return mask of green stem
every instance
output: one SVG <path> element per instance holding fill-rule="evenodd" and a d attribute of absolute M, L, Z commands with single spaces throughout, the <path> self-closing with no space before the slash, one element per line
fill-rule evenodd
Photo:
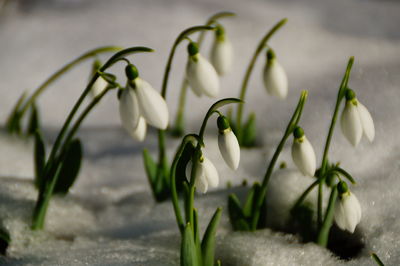
<path fill-rule="evenodd" d="M 372 253 L 371 256 L 371 258 L 375 261 L 378 266 L 384 266 L 384 264 L 381 260 L 376 253 Z"/>
<path fill-rule="evenodd" d="M 239 97 L 242 102 L 244 102 L 249 80 L 257 59 L 259 55 L 267 44 L 268 41 L 278 29 L 282 27 L 287 21 L 287 19 L 285 18 L 278 22 L 262 39 L 259 43 L 251 59 L 245 74 L 242 84 Z M 244 105 L 244 103 L 240 104 L 239 104 L 237 111 L 236 125 L 236 134 L 240 142 L 242 135 L 241 128 L 242 116 Z"/>
<path fill-rule="evenodd" d="M 176 49 L 181 42 L 186 39 L 189 35 L 199 31 L 209 30 L 213 30 L 213 27 L 205 26 L 195 26 L 187 29 L 180 33 L 180 34 L 175 41 L 170 52 L 166 66 L 163 79 L 162 86 L 161 95 L 165 100 L 166 98 L 167 87 L 170 71 L 171 71 L 172 63 L 175 53 Z M 166 160 L 165 141 L 165 130 L 160 129 L 158 130 L 159 150 L 159 167 Z M 160 172 L 160 167 L 156 169 Z"/>
<path fill-rule="evenodd" d="M 64 66 L 52 75 L 42 84 L 38 87 L 25 103 L 21 109 L 21 118 L 24 113 L 28 110 L 31 105 L 42 92 L 51 84 L 68 71 L 78 64 L 85 60 L 97 55 L 97 54 L 102 53 L 122 50 L 122 47 L 112 46 L 105 46 L 107 47 L 102 47 L 91 50 L 83 54 L 69 63 Z"/>
<path fill-rule="evenodd" d="M 60 155 L 63 151 L 79 127 L 80 124 L 92 108 L 96 105 L 109 89 L 106 90 L 92 101 L 90 105 L 84 110 L 74 125 L 64 141 L 63 145 L 60 145 L 75 114 L 78 110 L 84 99 L 90 91 L 94 83 L 99 76 L 99 72 L 96 72 L 85 89 L 72 109 L 59 133 L 53 146 L 43 172 L 44 176 L 47 180 L 43 181 L 50 185 L 45 186 L 45 191 L 39 191 L 36 205 L 33 216 L 33 228 L 37 229 L 41 229 L 43 226 L 44 219 L 49 201 L 53 193 L 54 186 L 57 180 L 58 174 L 52 176 L 48 176 L 52 167 L 58 167 L 63 158 L 56 156 L 59 150 L 61 150 Z M 115 54 L 100 68 L 100 72 L 103 72 L 117 62 L 123 57 L 132 53 L 143 52 L 151 52 L 151 49 L 144 47 L 131 47 Z"/>
<path fill-rule="evenodd" d="M 319 181 L 317 180 L 311 184 L 302 194 L 293 206 L 292 209 L 293 210 L 297 209 L 303 202 L 309 193 L 318 185 Z"/>
<path fill-rule="evenodd" d="M 186 97 L 188 85 L 189 85 L 188 82 L 185 77 L 182 82 L 179 100 L 178 104 L 178 108 L 174 125 L 173 130 L 173 134 L 176 136 L 181 136 L 184 132 L 184 113 L 185 109 Z M 236 14 L 229 12 L 219 12 L 210 17 L 207 21 L 205 25 L 206 26 L 210 26 L 214 24 L 218 19 L 225 17 L 233 16 Z M 204 39 L 206 31 L 201 31 L 198 38 L 197 43 L 198 46 L 200 50 L 200 48 Z"/>
<path fill-rule="evenodd" d="M 322 225 L 320 230 L 319 231 L 317 239 L 317 244 L 322 245 L 320 246 L 326 247 L 328 243 L 329 234 L 331 226 L 332 226 L 334 215 L 334 207 L 338 194 L 338 192 L 336 186 L 332 188 L 326 213 L 325 218 Z"/>
<path fill-rule="evenodd" d="M 286 129 L 285 133 L 280 142 L 270 162 L 266 172 L 260 189 L 260 193 L 256 197 L 255 201 L 256 203 L 251 222 L 251 230 L 256 230 L 260 215 L 261 208 L 266 196 L 267 186 L 277 160 L 284 146 L 287 139 L 291 134 L 294 129 L 297 125 L 301 117 L 303 107 L 307 98 L 307 91 L 303 91 L 300 97 L 298 104 L 290 121 Z"/>
<path fill-rule="evenodd" d="M 323 193 L 323 186 L 324 182 L 322 181 L 325 179 L 319 178 L 318 191 L 317 214 L 317 219 L 318 229 L 320 229 L 322 225 L 323 220 L 322 217 L 322 211 Z"/>

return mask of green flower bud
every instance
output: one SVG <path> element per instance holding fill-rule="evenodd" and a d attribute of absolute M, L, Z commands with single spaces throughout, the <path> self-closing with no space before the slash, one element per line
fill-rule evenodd
<path fill-rule="evenodd" d="M 230 129 L 230 127 L 229 120 L 224 116 L 220 115 L 217 120 L 217 125 L 220 132 L 222 132 L 226 130 L 226 129 Z"/>
<path fill-rule="evenodd" d="M 268 49 L 266 54 L 267 58 L 267 62 L 271 62 L 270 61 L 276 58 L 276 56 L 273 50 L 272 49 Z"/>
<path fill-rule="evenodd" d="M 199 51 L 198 44 L 194 42 L 190 42 L 187 47 L 188 52 L 190 56 L 192 56 L 196 55 Z"/>
<path fill-rule="evenodd" d="M 136 79 L 139 75 L 137 68 L 132 64 L 130 64 L 126 66 L 125 71 L 126 75 L 128 79 L 128 80 L 132 81 Z"/>
<path fill-rule="evenodd" d="M 329 187 L 333 187 L 335 184 L 336 179 L 337 181 L 338 175 L 335 173 L 329 173 L 326 178 L 326 183 Z"/>
<path fill-rule="evenodd" d="M 303 137 L 304 135 L 304 130 L 300 127 L 296 127 L 293 132 L 293 135 L 295 139 L 299 139 Z"/>
<path fill-rule="evenodd" d="M 347 101 L 351 101 L 356 98 L 356 94 L 355 93 L 352 89 L 347 88 L 345 93 L 345 97 Z"/>
<path fill-rule="evenodd" d="M 343 181 L 340 181 L 337 185 L 338 192 L 340 196 L 347 193 L 349 191 L 347 183 Z"/>

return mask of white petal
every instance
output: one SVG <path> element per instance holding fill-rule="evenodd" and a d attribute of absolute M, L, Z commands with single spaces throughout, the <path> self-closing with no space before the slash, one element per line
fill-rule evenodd
<path fill-rule="evenodd" d="M 218 96 L 219 92 L 219 80 L 218 75 L 216 71 L 212 65 L 203 57 L 199 54 L 196 55 L 197 60 L 189 59 L 186 70 L 186 79 L 196 95 L 204 94 L 210 97 L 214 97 Z"/>
<path fill-rule="evenodd" d="M 228 40 L 226 36 L 225 35 L 224 40 L 220 40 L 217 38 L 214 39 L 214 42 L 211 51 L 211 62 L 218 74 L 222 76 L 229 72 L 232 66 L 233 56 L 233 51 L 231 42 Z"/>
<path fill-rule="evenodd" d="M 141 116 L 140 115 L 139 121 L 137 127 L 133 131 L 129 132 L 132 137 L 140 142 L 144 140 L 146 135 L 147 129 L 147 125 L 145 119 Z"/>
<path fill-rule="evenodd" d="M 98 77 L 94 83 L 91 89 L 91 93 L 93 97 L 94 98 L 101 94 L 108 85 L 107 81 L 101 77 Z"/>
<path fill-rule="evenodd" d="M 361 139 L 363 132 L 362 126 L 359 113 L 356 106 L 352 103 L 350 101 L 346 101 L 346 104 L 341 116 L 341 126 L 342 132 L 344 135 L 353 146 L 357 146 Z"/>
<path fill-rule="evenodd" d="M 286 98 L 288 91 L 288 82 L 286 74 L 284 69 L 283 68 L 276 59 L 272 59 L 273 61 L 269 63 L 267 63 L 264 69 L 264 76 L 263 74 L 265 88 L 266 88 L 268 93 L 272 95 L 276 96 L 282 99 Z"/>
<path fill-rule="evenodd" d="M 196 169 L 195 178 L 195 185 L 196 189 L 203 193 L 206 193 L 208 189 L 208 183 L 204 173 L 204 168 L 202 164 L 202 163 L 199 162 Z M 192 163 L 192 161 L 189 161 L 186 167 L 186 176 L 190 179 L 191 179 Z"/>
<path fill-rule="evenodd" d="M 233 130 L 228 130 L 228 131 L 221 134 L 222 133 L 219 134 L 218 139 L 218 144 L 220 152 L 226 163 L 231 169 L 236 170 L 238 167 L 240 159 L 240 147 L 237 139 L 235 135 L 232 131 Z"/>
<path fill-rule="evenodd" d="M 343 195 L 342 199 L 338 199 L 336 203 L 334 216 L 336 224 L 343 230 L 347 230 L 351 233 L 353 233 L 357 225 L 361 219 L 361 208 L 358 200 L 353 193 L 348 194 L 350 195 Z"/>
<path fill-rule="evenodd" d="M 157 128 L 166 129 L 168 125 L 169 119 L 168 107 L 164 99 L 149 83 L 142 79 L 136 77 L 135 81 L 137 96 L 139 103 L 141 115 L 144 117 L 147 123 Z"/>
<path fill-rule="evenodd" d="M 207 182 L 210 187 L 217 187 L 219 182 L 219 176 L 217 171 L 215 167 L 212 163 L 208 158 L 204 157 L 204 161 L 201 164 L 204 172 L 204 176 L 206 177 Z"/>
<path fill-rule="evenodd" d="M 135 130 L 138 124 L 140 115 L 139 108 L 139 106 L 136 94 L 131 88 L 127 88 L 122 91 L 119 101 L 119 110 L 120 116 L 122 123 L 123 126 L 129 133 Z"/>
<path fill-rule="evenodd" d="M 304 175 L 313 176 L 314 176 L 316 169 L 316 158 L 314 150 L 311 144 L 305 136 L 303 136 L 303 141 L 301 142 L 294 140 L 296 139 L 293 140 L 292 151 L 292 158 L 294 162 L 298 168 Z"/>
<path fill-rule="evenodd" d="M 371 143 L 373 141 L 375 134 L 375 129 L 373 120 L 369 112 L 365 106 L 359 102 L 358 101 L 357 108 L 360 116 L 362 127 L 363 127 L 363 131 L 365 135 Z"/>

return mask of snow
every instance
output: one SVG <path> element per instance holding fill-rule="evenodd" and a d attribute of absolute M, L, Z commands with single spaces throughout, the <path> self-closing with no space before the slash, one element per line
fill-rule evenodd
<path fill-rule="evenodd" d="M 223 78 L 220 98 L 236 96 L 246 66 L 260 37 L 281 18 L 288 17 L 288 23 L 270 42 L 289 77 L 289 93 L 286 102 L 268 96 L 262 84 L 261 74 L 264 56 L 259 59 L 249 85 L 246 112 L 256 111 L 261 146 L 253 149 L 242 149 L 239 169 L 235 172 L 227 167 L 218 151 L 216 121 L 211 118 L 206 135 L 206 156 L 216 164 L 221 179 L 219 187 L 204 195 L 197 195 L 196 202 L 203 231 L 217 205 L 225 209 L 218 231 L 216 255 L 226 265 L 374 265 L 368 254 L 375 251 L 387 265 L 400 265 L 400 210 L 397 203 L 400 199 L 400 158 L 398 134 L 400 122 L 399 110 L 400 57 L 398 28 L 400 5 L 397 1 L 349 0 L 327 1 L 303 0 L 295 1 L 223 0 L 187 1 L 173 0 L 163 1 L 47 0 L 24 5 L 25 1 L 13 2 L 0 17 L 0 96 L 0 121 L 4 121 L 16 100 L 26 88 L 30 91 L 63 64 L 90 48 L 111 44 L 126 46 L 144 45 L 155 49 L 156 53 L 131 56 L 142 77 L 159 89 L 169 50 L 178 33 L 187 27 L 203 23 L 210 15 L 223 10 L 235 11 L 239 16 L 223 21 L 235 49 L 233 73 Z M 33 187 L 32 142 L 0 134 L 0 218 L 10 232 L 12 241 L 7 258 L 0 258 L 0 265 L 177 265 L 179 261 L 179 234 L 170 202 L 154 203 L 144 172 L 141 151 L 145 147 L 156 155 L 157 133 L 151 129 L 144 143 L 135 142 L 122 130 L 119 119 L 116 96 L 110 94 L 88 118 L 79 133 L 84 145 L 83 168 L 71 194 L 64 198 L 54 197 L 51 202 L 45 231 L 33 232 L 29 229 L 31 213 L 37 194 Z M 355 233 L 366 245 L 357 257 L 349 261 L 340 260 L 329 251 L 311 243 L 301 244 L 296 236 L 266 229 L 255 232 L 232 232 L 226 211 L 227 195 L 234 191 L 243 197 L 247 189 L 239 186 L 245 178 L 250 183 L 261 179 L 302 89 L 309 89 L 309 99 L 305 107 L 301 124 L 314 148 L 319 163 L 338 87 L 350 55 L 355 55 L 355 63 L 349 85 L 375 118 L 376 140 L 371 144 L 364 138 L 355 150 L 342 135 L 338 125 L 334 135 L 329 157 L 353 175 L 358 183 L 350 188 L 362 204 L 362 220 Z M 39 102 L 48 149 L 54 140 L 61 125 L 88 79 L 91 63 L 84 63 L 64 77 L 43 94 Z M 283 213 L 269 222 L 276 225 L 283 225 L 286 210 L 312 179 L 299 174 L 290 159 L 290 139 L 277 163 L 285 161 L 289 169 L 279 170 L 270 178 L 269 211 Z M 178 50 L 171 74 L 167 98 L 172 118 L 175 114 L 177 98 L 186 60 L 186 50 L 183 44 Z M 198 99 L 189 92 L 187 121 L 190 132 L 199 130 L 201 120 L 213 100 L 205 97 Z M 168 141 L 168 153 L 171 158 L 180 140 Z M 112 68 L 112 73 L 123 73 L 121 66 Z M 226 186 L 228 181 L 235 185 L 230 190 Z"/>

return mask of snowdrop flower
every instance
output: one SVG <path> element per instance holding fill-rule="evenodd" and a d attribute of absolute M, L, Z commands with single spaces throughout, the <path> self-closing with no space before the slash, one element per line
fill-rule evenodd
<path fill-rule="evenodd" d="M 107 88 L 108 84 L 108 83 L 104 78 L 100 77 L 98 77 L 94 83 L 91 89 L 91 94 L 93 98 L 97 97 L 99 95 Z M 101 62 L 99 60 L 95 60 L 93 64 L 92 71 L 92 75 L 94 75 L 101 66 Z"/>
<path fill-rule="evenodd" d="M 126 131 L 131 135 L 133 134 L 137 127 L 139 122 L 140 116 L 139 106 L 137 97 L 136 93 L 133 89 L 128 86 L 126 89 L 122 90 L 119 99 L 119 111 L 122 124 Z"/>
<path fill-rule="evenodd" d="M 186 78 L 189 84 L 193 91 L 197 96 L 201 96 L 203 94 L 210 97 L 216 97 L 219 93 L 219 80 L 218 75 L 216 71 L 212 65 L 199 53 L 197 44 L 191 41 L 188 46 L 189 59 L 186 68 Z"/>
<path fill-rule="evenodd" d="M 217 123 L 219 131 L 218 142 L 219 149 L 222 156 L 226 163 L 231 169 L 236 170 L 238 167 L 240 159 L 240 147 L 237 139 L 230 127 L 228 119 L 224 116 L 220 115 L 217 120 Z"/>
<path fill-rule="evenodd" d="M 335 221 L 339 228 L 349 231 L 350 233 L 354 233 L 355 228 L 361 219 L 361 209 L 360 204 L 358 200 L 355 195 L 350 192 L 345 182 L 341 181 L 337 187 L 339 193 L 339 197 L 335 204 L 334 217 Z"/>
<path fill-rule="evenodd" d="M 286 74 L 283 68 L 277 60 L 274 52 L 270 48 L 267 53 L 267 61 L 264 70 L 263 76 L 265 88 L 266 88 L 268 93 L 282 99 L 286 98 L 288 91 L 288 82 Z"/>
<path fill-rule="evenodd" d="M 141 116 L 140 115 L 138 123 L 136 127 L 133 131 L 129 132 L 132 137 L 137 140 L 141 142 L 145 139 L 146 134 L 147 130 L 147 124 L 145 119 Z"/>
<path fill-rule="evenodd" d="M 213 188 L 218 186 L 219 180 L 219 176 L 217 171 L 215 167 L 209 159 L 204 156 L 201 156 L 200 161 L 199 159 L 195 174 L 195 185 L 197 189 L 203 193 L 207 192 L 209 186 Z M 192 161 L 189 161 L 186 168 L 186 175 L 191 178 L 192 166 Z"/>
<path fill-rule="evenodd" d="M 224 75 L 229 72 L 232 66 L 233 57 L 233 53 L 232 44 L 226 36 L 223 27 L 218 26 L 215 32 L 215 38 L 212 46 L 210 59 L 212 64 L 217 72 L 220 76 Z"/>
<path fill-rule="evenodd" d="M 293 132 L 294 138 L 291 152 L 292 154 L 292 158 L 294 162 L 300 171 L 305 175 L 314 176 L 316 169 L 316 158 L 314 150 L 311 144 L 306 137 L 302 128 L 297 126 Z"/>
<path fill-rule="evenodd" d="M 369 112 L 365 106 L 358 101 L 353 90 L 347 88 L 345 96 L 346 98 L 346 103 L 341 116 L 341 128 L 344 135 L 353 146 L 357 146 L 361 139 L 363 134 L 367 137 L 370 142 L 372 142 L 374 138 L 375 134 L 375 130 L 373 120 Z"/>

